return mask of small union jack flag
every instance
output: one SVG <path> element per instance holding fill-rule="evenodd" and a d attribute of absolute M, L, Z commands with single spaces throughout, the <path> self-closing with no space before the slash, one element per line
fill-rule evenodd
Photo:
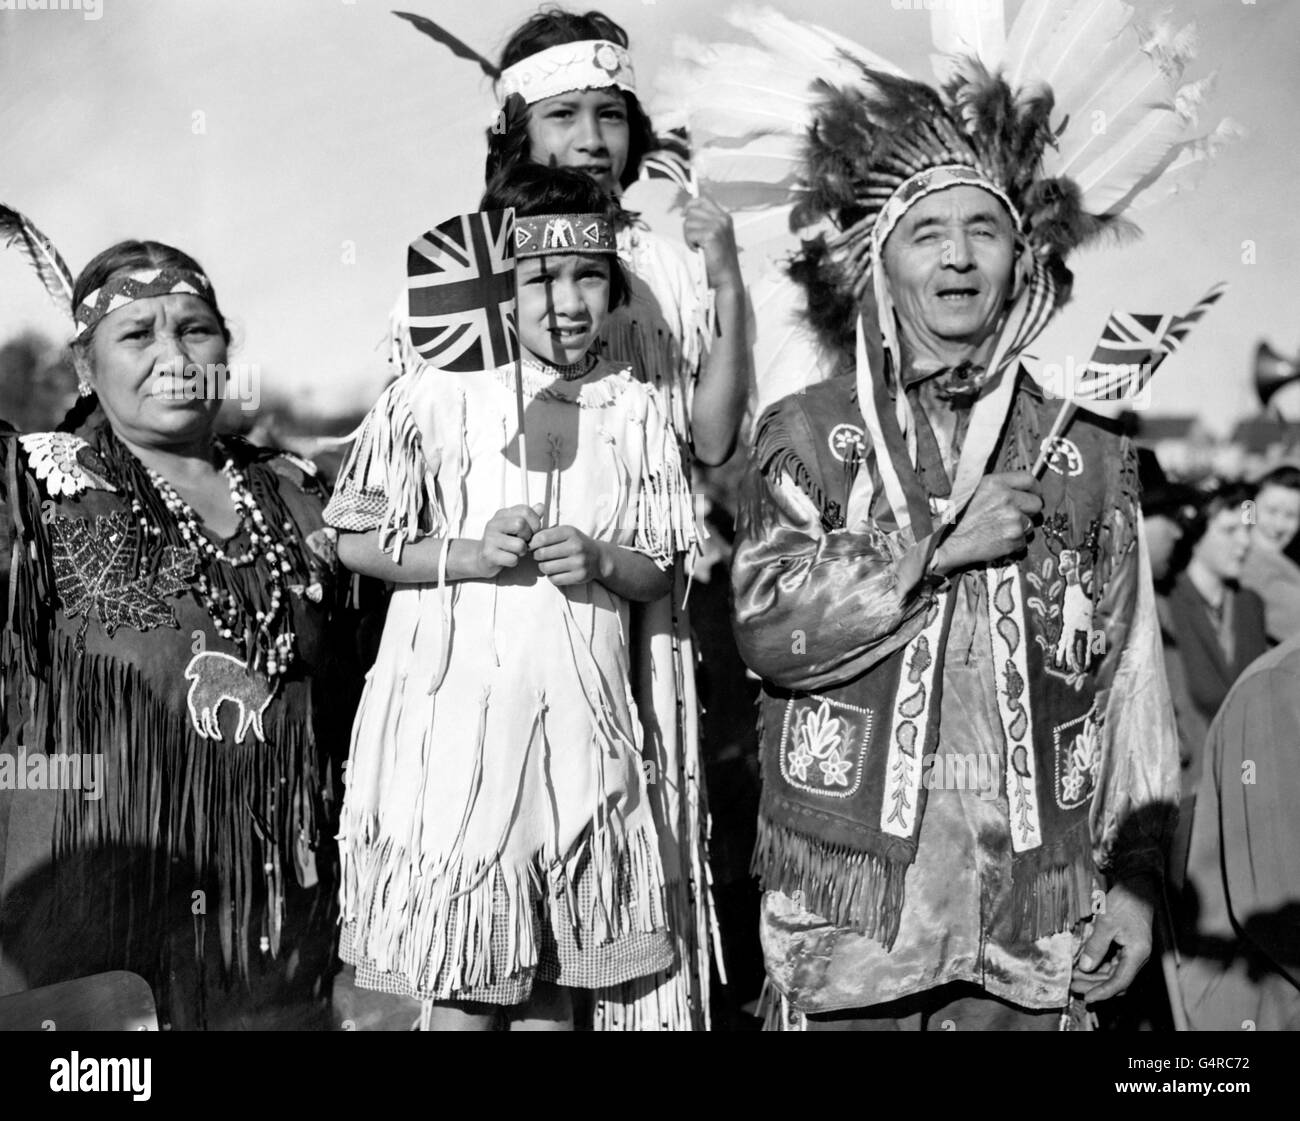
<path fill-rule="evenodd" d="M 1185 316 L 1112 312 L 1092 357 L 1069 394 L 1077 400 L 1128 400 L 1136 397 L 1143 391 L 1161 362 L 1177 350 L 1193 326 L 1222 295 L 1227 285 L 1216 284 Z"/>
<path fill-rule="evenodd" d="M 415 350 L 432 365 L 449 371 L 468 372 L 491 369 L 514 362 L 518 353 L 514 260 L 514 213 L 513 209 L 461 215 L 443 222 L 410 244 L 407 265 L 410 338 Z"/>

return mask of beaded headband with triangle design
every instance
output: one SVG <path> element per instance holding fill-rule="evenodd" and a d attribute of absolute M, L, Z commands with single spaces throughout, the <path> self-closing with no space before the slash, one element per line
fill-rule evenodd
<path fill-rule="evenodd" d="M 113 276 L 99 288 L 89 293 L 75 310 L 77 329 L 76 337 L 81 338 L 109 313 L 137 300 L 161 295 L 182 294 L 194 295 L 208 303 L 212 303 L 212 285 L 204 274 L 184 269 L 167 267 L 139 269 L 119 273 Z"/>
<path fill-rule="evenodd" d="M 515 254 L 518 259 L 554 254 L 617 254 L 617 246 L 613 226 L 601 215 L 590 213 L 515 217 Z"/>

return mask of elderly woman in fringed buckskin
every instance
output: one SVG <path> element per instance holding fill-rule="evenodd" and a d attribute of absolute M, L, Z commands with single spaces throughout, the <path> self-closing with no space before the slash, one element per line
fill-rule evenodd
<path fill-rule="evenodd" d="M 83 394 L 59 431 L 4 436 L 3 496 L 14 542 L 10 615 L 4 635 L 4 742 L 0 762 L 0 992 L 14 992 L 110 970 L 136 971 L 152 985 L 161 1025 L 182 1028 L 322 1024 L 318 987 L 331 962 L 334 865 L 331 837 L 331 757 L 343 751 L 358 677 L 326 635 L 338 606 L 334 536 L 321 519 L 325 495 L 310 463 L 215 433 L 230 334 L 209 279 L 192 257 L 158 242 L 126 241 L 101 252 L 66 288 L 75 317 L 73 352 Z"/>

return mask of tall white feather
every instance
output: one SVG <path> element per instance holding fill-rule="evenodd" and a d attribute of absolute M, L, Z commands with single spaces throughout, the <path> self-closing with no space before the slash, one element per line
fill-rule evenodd
<path fill-rule="evenodd" d="M 932 60 L 935 75 L 942 84 L 949 77 L 953 55 L 976 56 L 990 71 L 996 71 L 1003 64 L 1006 47 L 1006 32 L 1003 0 L 949 0 L 931 10 L 931 38 L 938 55 Z"/>
<path fill-rule="evenodd" d="M 803 149 L 816 100 L 812 85 L 818 78 L 840 87 L 860 84 L 862 66 L 901 76 L 903 71 L 883 57 L 827 29 L 797 22 L 771 8 L 742 7 L 728 14 L 729 23 L 746 37 L 745 42 L 704 44 L 682 38 L 673 46 L 678 65 L 661 73 L 654 100 L 654 117 L 659 125 L 686 124 L 691 134 L 694 167 L 703 189 L 731 214 L 754 310 L 754 384 L 751 388 L 751 407 L 758 409 L 827 375 L 810 330 L 799 319 L 804 294 L 784 271 L 784 262 L 799 246 L 788 225 L 799 191 Z"/>
<path fill-rule="evenodd" d="M 1004 56 L 1004 70 L 1008 83 L 1013 90 L 1018 90 L 1030 82 L 1029 68 L 1042 53 L 1047 43 L 1069 13 L 1058 0 L 1026 0 L 1008 32 Z"/>
<path fill-rule="evenodd" d="M 788 394 L 795 393 L 828 377 L 830 372 L 810 330 L 803 318 L 806 305 L 804 292 L 778 264 L 770 263 L 748 283 L 756 330 L 754 350 L 755 383 L 751 390 L 750 405 L 751 413 L 756 416 L 765 408 Z"/>
<path fill-rule="evenodd" d="M 1044 154 L 1045 174 L 1073 178 L 1082 189 L 1084 209 L 1094 214 L 1119 213 L 1169 167 L 1196 124 L 1196 110 L 1207 88 L 1205 81 L 1179 88 L 1184 67 L 1196 54 L 1194 26 L 1176 27 L 1163 16 L 1146 25 L 1136 19 L 1133 6 L 1120 0 L 1027 0 L 1008 35 L 1005 69 L 1014 89 L 1039 80 L 1053 87 L 1058 116 L 1070 118 L 1055 150 Z"/>
<path fill-rule="evenodd" d="M 1059 6 L 1065 15 L 1033 57 L 1017 61 L 1012 65 L 1018 72 L 1023 71 L 1027 79 L 1044 81 L 1055 90 L 1065 87 L 1073 76 L 1081 72 L 1092 73 L 1111 42 L 1131 22 L 1132 8 L 1119 0 L 1064 0 Z"/>
<path fill-rule="evenodd" d="M 1196 124 L 1196 112 L 1206 90 L 1213 81 L 1212 76 L 1177 91 L 1172 105 L 1153 108 L 1116 143 L 1081 170 L 1076 178 L 1082 191 L 1086 207 L 1092 213 L 1119 213 L 1134 196 L 1151 185 L 1170 163 L 1177 148 L 1188 139 L 1188 129 Z"/>
<path fill-rule="evenodd" d="M 1128 208 L 1137 211 L 1145 210 L 1174 196 L 1194 189 L 1211 162 L 1218 157 L 1224 148 L 1247 134 L 1245 129 L 1232 119 L 1224 118 L 1210 134 L 1179 144 L 1172 154 L 1173 158 L 1159 178 L 1133 196 Z"/>
<path fill-rule="evenodd" d="M 745 5 L 737 8 L 728 14 L 728 21 L 739 30 L 749 33 L 766 49 L 795 68 L 803 67 L 808 81 L 818 77 L 834 80 L 854 80 L 857 76 L 857 66 L 865 66 L 899 76 L 906 76 L 903 70 L 887 59 L 851 40 L 819 26 L 795 21 L 772 8 L 757 8 Z"/>

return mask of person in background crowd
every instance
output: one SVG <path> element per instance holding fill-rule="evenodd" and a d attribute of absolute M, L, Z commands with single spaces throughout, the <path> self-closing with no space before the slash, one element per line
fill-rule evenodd
<path fill-rule="evenodd" d="M 0 794 L 0 991 L 21 991 L 105 971 L 132 970 L 149 981 L 164 1028 L 325 1026 L 321 988 L 332 961 L 335 872 L 333 788 L 360 679 L 342 629 L 331 631 L 342 606 L 333 532 L 321 518 L 326 497 L 310 463 L 213 433 L 221 396 L 195 390 L 194 377 L 225 366 L 230 335 L 211 282 L 191 256 L 155 241 L 125 241 L 94 257 L 71 287 L 77 328 L 72 346 L 83 395 L 60 431 L 4 435 L 0 495 L 16 544 L 4 641 L 4 699 Z M 57 760 L 80 781 L 55 788 L 40 766 Z"/>
<path fill-rule="evenodd" d="M 1179 563 L 1179 555 L 1187 525 L 1195 515 L 1197 495 L 1195 489 L 1185 484 L 1173 483 L 1168 479 L 1153 450 L 1141 447 L 1137 450 L 1144 537 L 1147 545 L 1153 581 L 1158 592 L 1167 585 L 1173 571 L 1185 563 L 1185 558 Z"/>
<path fill-rule="evenodd" d="M 1263 602 L 1257 594 L 1242 587 L 1240 581 L 1251 543 L 1252 531 L 1250 504 L 1255 492 L 1248 484 L 1228 482 L 1200 496 L 1194 514 L 1186 526 L 1180 551 L 1188 558 L 1181 571 L 1175 571 L 1167 597 L 1169 616 L 1183 667 L 1191 708 L 1185 737 L 1190 755 L 1182 760 L 1184 800 L 1191 798 L 1200 782 L 1201 753 L 1208 728 L 1231 687 L 1247 665 L 1267 649 Z"/>
<path fill-rule="evenodd" d="M 1264 602 L 1267 635 L 1274 642 L 1283 642 L 1300 633 L 1300 567 L 1286 554 L 1300 530 L 1300 468 L 1284 464 L 1267 473 L 1256 484 L 1254 532 L 1241 576 L 1242 586 L 1255 592 Z"/>
<path fill-rule="evenodd" d="M 1193 736 L 1198 744 L 1203 741 L 1204 723 L 1197 713 L 1188 690 L 1186 671 L 1179 651 L 1169 595 L 1177 571 L 1186 566 L 1185 534 L 1187 525 L 1196 517 L 1198 495 L 1195 489 L 1185 484 L 1170 483 L 1152 450 L 1140 447 L 1138 453 L 1143 533 L 1150 557 L 1161 636 L 1163 660 L 1178 732 L 1180 765 L 1191 765 Z M 1180 820 L 1181 833 L 1176 833 L 1172 849 L 1178 849 L 1181 835 L 1184 853 L 1188 823 L 1185 814 Z M 1170 867 L 1167 872 L 1176 885 L 1182 867 Z"/>
<path fill-rule="evenodd" d="M 1300 635 L 1249 665 L 1232 689 L 1210 728 L 1192 828 L 1180 934 L 1179 990 L 1191 1028 L 1205 1031 L 1300 1030 L 1300 820 L 1295 813 L 1300 791 Z"/>

